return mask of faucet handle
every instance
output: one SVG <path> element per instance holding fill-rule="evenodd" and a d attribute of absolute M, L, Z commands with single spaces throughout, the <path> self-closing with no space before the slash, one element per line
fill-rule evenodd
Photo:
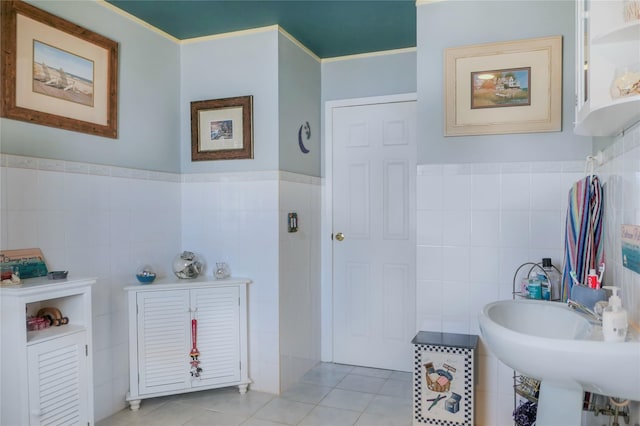
<path fill-rule="evenodd" d="M 604 309 L 608 306 L 608 302 L 603 300 L 596 302 L 596 304 L 594 306 L 594 312 L 601 317 L 602 317 Z"/>

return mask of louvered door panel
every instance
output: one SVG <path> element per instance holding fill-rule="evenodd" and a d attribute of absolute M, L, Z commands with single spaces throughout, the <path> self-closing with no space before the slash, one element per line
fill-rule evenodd
<path fill-rule="evenodd" d="M 28 365 L 32 367 L 28 370 L 30 425 L 86 425 L 92 423 L 92 419 L 88 419 L 87 377 L 86 332 L 81 332 L 33 345 L 28 347 Z"/>
<path fill-rule="evenodd" d="M 197 343 L 200 355 L 201 366 L 203 370 L 200 380 L 193 380 L 193 387 L 236 382 L 240 381 L 240 370 L 239 287 L 227 287 L 203 289 L 195 289 L 191 291 L 191 301 L 192 307 L 197 307 L 196 316 L 198 323 Z"/>
<path fill-rule="evenodd" d="M 183 389 L 190 386 L 189 382 L 190 376 L 189 372 L 190 332 L 189 292 L 181 290 L 145 292 L 138 294 L 138 302 L 139 383 L 140 393 L 149 393 Z"/>

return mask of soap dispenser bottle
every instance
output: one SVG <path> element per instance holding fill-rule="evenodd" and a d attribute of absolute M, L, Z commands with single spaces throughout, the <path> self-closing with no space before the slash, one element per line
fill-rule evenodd
<path fill-rule="evenodd" d="M 603 286 L 604 289 L 611 290 L 613 294 L 609 299 L 608 306 L 604 309 L 602 326 L 604 341 L 613 342 L 624 342 L 626 337 L 628 324 L 626 311 L 621 307 L 621 300 L 618 294 L 619 287 L 614 286 Z"/>
<path fill-rule="evenodd" d="M 560 293 L 560 286 L 562 278 L 561 278 L 560 274 L 552 264 L 551 258 L 542 258 L 542 266 L 546 274 L 549 279 L 550 293 L 550 300 L 560 300 L 561 296 Z"/>

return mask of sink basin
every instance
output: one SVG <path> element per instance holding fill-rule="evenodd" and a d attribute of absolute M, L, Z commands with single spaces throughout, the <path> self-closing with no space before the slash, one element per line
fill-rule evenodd
<path fill-rule="evenodd" d="M 585 316 L 571 309 L 565 303 L 524 300 L 506 300 L 489 303 L 482 310 L 479 316 L 479 323 L 481 334 L 491 352 L 505 364 L 524 375 L 541 380 L 537 425 L 580 424 L 583 391 L 632 400 L 640 400 L 640 340 L 634 335 L 627 336 L 627 341 L 620 343 L 603 342 L 601 325 L 591 321 Z M 570 417 L 558 419 L 561 411 L 572 412 Z"/>

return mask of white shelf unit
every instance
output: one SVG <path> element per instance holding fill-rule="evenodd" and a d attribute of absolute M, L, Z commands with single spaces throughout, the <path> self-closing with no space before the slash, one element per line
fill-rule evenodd
<path fill-rule="evenodd" d="M 590 136 L 613 136 L 622 132 L 640 120 L 640 94 L 617 98 L 613 98 L 610 89 L 616 75 L 616 69 L 640 65 L 640 20 L 625 22 L 623 13 L 625 1 L 619 0 L 577 0 L 576 5 L 576 111 L 575 134 Z"/>
<path fill-rule="evenodd" d="M 1 373 L 2 383 L 0 425 L 93 424 L 92 318 L 91 307 L 91 287 L 96 281 L 92 278 L 53 280 L 42 277 L 25 280 L 20 286 L 0 288 L 1 343 Z M 27 331 L 27 317 L 34 315 L 43 307 L 55 307 L 70 320 L 68 324 L 35 331 Z"/>
<path fill-rule="evenodd" d="M 128 294 L 130 377 L 130 388 L 126 398 L 132 410 L 138 410 L 142 399 L 201 390 L 233 386 L 238 386 L 240 393 L 245 393 L 250 382 L 248 374 L 247 327 L 247 286 L 252 280 L 241 278 L 233 278 L 220 280 L 204 277 L 182 280 L 177 278 L 160 280 L 150 284 L 137 284 L 125 287 Z M 191 323 L 193 319 L 197 319 L 197 345 L 202 372 L 198 378 L 191 375 L 190 354 L 192 347 Z"/>

